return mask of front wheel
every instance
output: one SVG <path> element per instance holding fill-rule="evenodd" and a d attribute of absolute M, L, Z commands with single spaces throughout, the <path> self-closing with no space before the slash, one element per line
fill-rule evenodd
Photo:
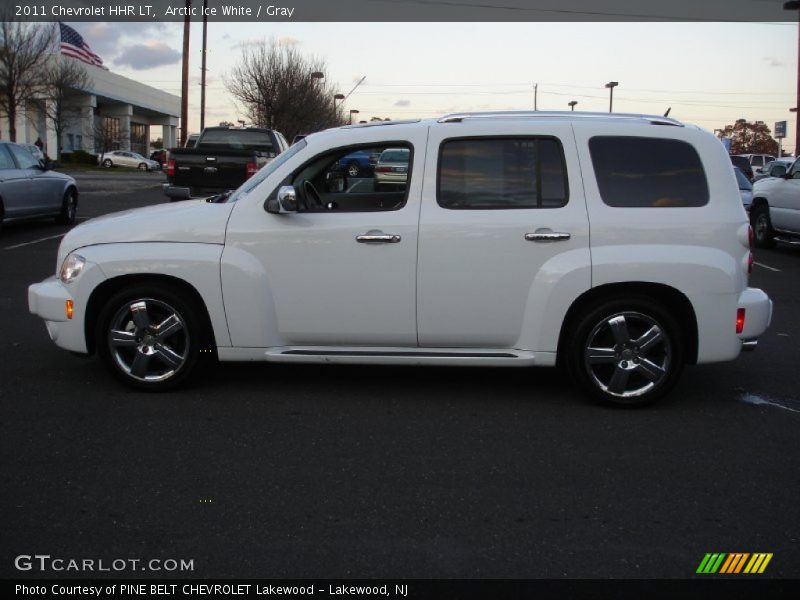
<path fill-rule="evenodd" d="M 145 163 L 141 163 L 138 165 L 138 169 L 142 171 L 147 171 L 148 169 L 147 165 Z"/>
<path fill-rule="evenodd" d="M 210 355 L 209 335 L 203 329 L 200 310 L 177 289 L 159 283 L 159 286 L 134 286 L 118 292 L 108 301 L 98 320 L 96 331 L 96 342 L 99 354 L 115 376 L 128 386 L 145 391 L 160 392 L 178 387 L 190 377 L 201 357 Z"/>
<path fill-rule="evenodd" d="M 635 407 L 647 405 L 667 394 L 676 383 L 683 368 L 683 343 L 678 325 L 674 318 L 659 305 L 647 298 L 642 298 L 609 301 L 586 313 L 572 330 L 567 350 L 566 363 L 572 379 L 592 398 L 604 404 L 622 407 Z"/>
<path fill-rule="evenodd" d="M 770 248 L 775 246 L 774 233 L 772 226 L 768 206 L 759 206 L 754 209 L 753 224 L 754 240 L 756 247 L 765 248 Z"/>
<path fill-rule="evenodd" d="M 110 159 L 106 159 L 102 161 L 102 166 L 106 168 L 111 168 L 113 165 L 112 161 Z"/>
<path fill-rule="evenodd" d="M 347 175 L 350 177 L 358 177 L 361 171 L 359 164 L 354 161 L 348 164 L 347 171 Z"/>

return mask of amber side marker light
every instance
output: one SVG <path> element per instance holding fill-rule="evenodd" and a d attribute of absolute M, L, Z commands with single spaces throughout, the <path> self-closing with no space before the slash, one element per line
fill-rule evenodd
<path fill-rule="evenodd" d="M 73 318 L 74 310 L 74 304 L 73 300 L 66 300 L 65 303 L 65 312 L 66 318 L 70 320 Z"/>
<path fill-rule="evenodd" d="M 736 322 L 736 333 L 740 335 L 743 331 L 745 323 L 745 310 L 746 309 L 742 308 L 737 309 Z"/>

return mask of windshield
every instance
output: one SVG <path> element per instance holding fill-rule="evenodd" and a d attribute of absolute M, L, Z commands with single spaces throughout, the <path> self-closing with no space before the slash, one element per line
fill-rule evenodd
<path fill-rule="evenodd" d="M 307 142 L 303 139 L 289 147 L 289 148 L 268 163 L 234 192 L 228 199 L 229 202 L 234 202 L 251 191 L 297 153 L 307 146 Z"/>
<path fill-rule="evenodd" d="M 736 177 L 739 189 L 748 191 L 752 190 L 752 185 L 745 175 L 737 168 L 734 168 L 734 170 Z"/>

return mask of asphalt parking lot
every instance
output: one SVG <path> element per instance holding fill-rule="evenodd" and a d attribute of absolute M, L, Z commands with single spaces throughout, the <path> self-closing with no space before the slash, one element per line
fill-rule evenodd
<path fill-rule="evenodd" d="M 16 555 L 40 553 L 66 558 L 192 559 L 195 571 L 176 575 L 290 578 L 417 577 L 426 578 L 691 577 L 706 552 L 774 552 L 766 577 L 800 577 L 800 395 L 797 383 L 797 354 L 800 337 L 800 249 L 789 247 L 757 252 L 752 285 L 764 288 L 775 301 L 774 322 L 756 350 L 731 363 L 688 368 L 669 401 L 641 411 L 610 410 L 589 404 L 554 370 L 309 366 L 223 364 L 188 389 L 166 395 L 139 394 L 119 386 L 97 360 L 74 357 L 51 344 L 41 320 L 27 313 L 27 286 L 52 274 L 62 226 L 39 222 L 7 226 L 0 234 L 0 345 L 0 454 L 2 467 L 0 576 L 21 576 L 12 564 Z M 114 173 L 81 183 L 80 219 L 163 201 L 159 174 L 132 174 L 108 183 Z M 161 576 L 165 573 L 117 572 L 117 576 Z"/>

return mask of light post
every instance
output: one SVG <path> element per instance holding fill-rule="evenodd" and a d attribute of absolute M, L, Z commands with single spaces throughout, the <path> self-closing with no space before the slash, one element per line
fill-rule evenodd
<path fill-rule="evenodd" d="M 800 156 L 800 111 L 795 110 L 797 118 L 796 121 L 796 129 L 795 133 L 796 139 L 795 152 L 795 156 Z M 787 10 L 795 10 L 800 12 L 800 1 L 793 0 L 784 3 L 783 8 Z M 797 92 L 796 107 L 800 107 L 800 63 L 798 61 Z M 798 60 L 800 61 L 800 27 L 798 28 Z"/>
<path fill-rule="evenodd" d="M 333 100 L 333 120 L 334 126 L 336 123 L 336 119 L 337 115 L 336 108 L 336 101 L 340 99 L 340 101 L 345 99 L 344 95 L 340 93 L 338 93 L 334 95 Z"/>
<path fill-rule="evenodd" d="M 350 115 L 350 123 L 352 126 L 353 122 L 353 115 L 355 114 L 359 114 L 360 111 L 356 109 L 352 109 L 349 111 Z"/>
<path fill-rule="evenodd" d="M 613 106 L 613 90 L 617 85 L 618 87 L 619 83 L 615 81 L 612 81 L 605 84 L 605 88 L 607 88 L 610 90 L 609 111 L 610 112 L 612 112 Z"/>
<path fill-rule="evenodd" d="M 578 102 L 574 100 L 573 100 L 568 103 L 568 104 L 571 108 L 572 111 L 574 111 L 575 104 L 576 106 Z"/>

